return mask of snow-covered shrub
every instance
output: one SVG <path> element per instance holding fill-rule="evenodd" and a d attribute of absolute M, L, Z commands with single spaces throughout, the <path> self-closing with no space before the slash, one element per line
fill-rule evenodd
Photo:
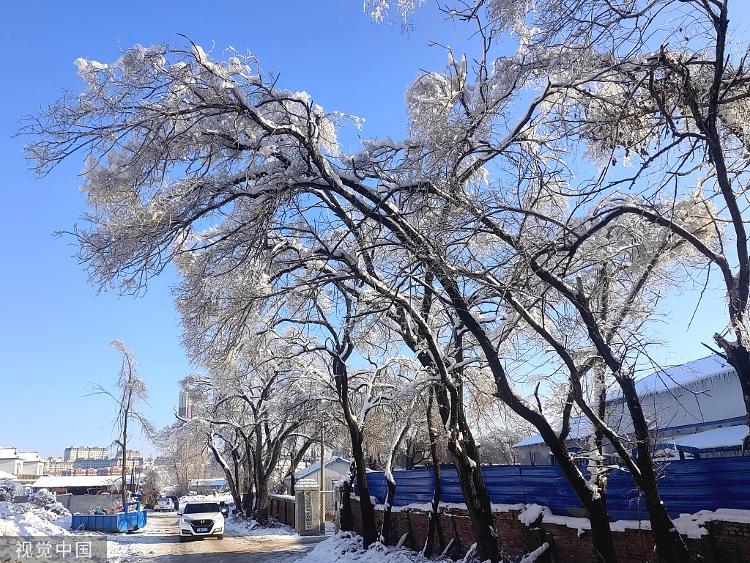
<path fill-rule="evenodd" d="M 15 485 L 12 480 L 8 479 L 0 480 L 0 501 L 12 501 L 14 497 Z"/>
<path fill-rule="evenodd" d="M 55 495 L 46 489 L 40 489 L 40 490 L 30 495 L 28 502 L 33 505 L 51 512 L 58 515 L 68 515 L 69 511 L 60 503 L 56 501 Z"/>

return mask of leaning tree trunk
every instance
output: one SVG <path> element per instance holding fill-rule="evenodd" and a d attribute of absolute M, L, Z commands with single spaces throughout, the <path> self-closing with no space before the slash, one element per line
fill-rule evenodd
<path fill-rule="evenodd" d="M 369 486 L 366 476 L 367 467 L 363 447 L 363 436 L 357 419 L 352 412 L 349 400 L 348 374 L 345 361 L 337 354 L 333 358 L 333 370 L 337 392 L 349 433 L 352 447 L 352 456 L 354 461 L 356 482 L 359 489 L 363 545 L 367 547 L 376 541 L 377 536 L 374 507 L 370 498 Z"/>
<path fill-rule="evenodd" d="M 392 476 L 386 476 L 386 481 L 387 491 L 385 501 L 385 506 L 383 514 L 383 518 L 380 536 L 380 541 L 386 545 L 390 536 L 390 532 L 392 516 L 392 504 L 394 500 L 396 491 L 396 483 Z"/>
<path fill-rule="evenodd" d="M 542 432 L 542 436 L 556 460 L 561 470 L 571 485 L 587 512 L 591 526 L 592 539 L 596 560 L 602 563 L 616 563 L 618 560 L 615 549 L 604 494 L 600 493 L 594 493 L 589 486 L 584 476 L 575 464 L 568 451 L 564 442 L 560 440 L 553 430 L 547 425 Z"/>
<path fill-rule="evenodd" d="M 512 409 L 515 413 L 534 425 L 551 451 L 564 474 L 571 484 L 578 497 L 588 513 L 592 528 L 592 541 L 598 560 L 604 563 L 615 563 L 617 559 L 608 516 L 602 496 L 593 494 L 585 478 L 575 465 L 570 457 L 565 443 L 550 426 L 544 415 L 528 407 L 515 393 L 509 383 L 503 366 L 493 343 L 483 328 L 469 312 L 468 307 L 455 286 L 447 285 L 448 289 L 460 318 L 479 343 L 494 378 L 497 392 L 496 396 Z"/>
<path fill-rule="evenodd" d="M 224 472 L 230 492 L 236 507 L 241 511 L 241 497 L 238 490 L 238 485 L 232 472 L 226 461 L 211 441 L 211 436 L 209 436 L 207 444 L 212 452 L 216 461 L 220 466 Z"/>
<path fill-rule="evenodd" d="M 390 534 L 392 509 L 396 491 L 396 482 L 392 472 L 396 454 L 404 437 L 409 429 L 411 421 L 411 412 L 409 418 L 395 440 L 388 455 L 388 459 L 385 471 L 385 475 L 387 486 L 387 492 L 385 502 L 385 508 L 380 536 L 383 543 L 387 543 Z"/>
<path fill-rule="evenodd" d="M 441 416 L 448 432 L 448 449 L 453 459 L 459 482 L 475 536 L 478 558 L 482 561 L 498 562 L 500 558 L 497 534 L 489 496 L 480 467 L 479 453 L 470 428 L 465 419 L 459 392 L 454 391 L 449 398 L 447 390 L 442 385 L 438 390 Z"/>
<path fill-rule="evenodd" d="M 428 434 L 430 442 L 430 451 L 434 485 L 431 506 L 431 510 L 428 517 L 428 529 L 427 536 L 423 550 L 423 554 L 428 557 L 432 555 L 434 547 L 434 540 L 437 533 L 439 548 L 442 549 L 443 541 L 442 530 L 439 524 L 439 507 L 441 500 L 441 478 L 440 461 L 437 448 L 438 435 L 432 425 L 433 413 L 434 389 L 431 387 L 429 391 L 427 410 L 427 418 Z"/>

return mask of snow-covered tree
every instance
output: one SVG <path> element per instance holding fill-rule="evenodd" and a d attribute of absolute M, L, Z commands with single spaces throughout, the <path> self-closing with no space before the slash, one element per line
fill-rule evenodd
<path fill-rule="evenodd" d="M 402 142 L 368 140 L 358 152 L 345 155 L 337 141 L 337 129 L 357 120 L 319 107 L 307 93 L 281 90 L 249 54 L 217 61 L 194 44 L 188 50 L 135 46 L 113 64 L 79 59 L 77 65 L 86 87 L 79 96 L 60 100 L 29 126 L 39 137 L 29 150 L 42 173 L 77 151 L 86 151 L 83 189 L 89 205 L 84 225 L 76 233 L 93 282 L 136 294 L 173 260 L 181 276 L 178 298 L 188 351 L 208 372 L 204 420 L 210 427 L 209 442 L 219 454 L 251 456 L 256 484 L 283 444 L 287 419 L 270 420 L 263 389 L 280 389 L 281 414 L 301 396 L 336 402 L 351 439 L 367 544 L 375 538 L 375 528 L 365 475 L 365 438 L 379 408 L 409 385 L 427 395 L 430 444 L 436 444 L 433 418 L 440 419 L 477 538 L 479 558 L 498 561 L 500 552 L 470 421 L 492 396 L 540 432 L 590 515 L 595 550 L 602 561 L 616 561 L 605 501 L 605 476 L 600 463 L 603 439 L 613 444 L 646 498 L 659 554 L 668 561 L 684 561 L 684 548 L 659 497 L 645 419 L 633 383 L 641 329 L 654 315 L 653 299 L 675 285 L 675 264 L 694 264 L 711 237 L 705 221 L 716 216 L 709 203 L 671 205 L 652 211 L 582 185 L 564 159 L 582 138 L 599 159 L 602 142 L 620 134 L 609 129 L 612 108 L 626 109 L 627 93 L 650 82 L 605 58 L 590 42 L 591 21 L 582 0 L 529 3 L 499 0 L 453 10 L 452 17 L 476 26 L 477 54 L 461 57 L 449 51 L 447 68 L 420 74 L 406 92 L 410 136 Z M 637 461 L 603 416 L 604 392 L 610 382 L 621 389 L 636 429 Z M 591 419 L 597 432 L 589 454 L 595 479 L 586 479 L 565 443 L 576 410 Z M 618 37 L 615 55 L 620 56 L 640 17 L 629 0 L 605 20 L 606 37 Z M 635 117 L 643 131 L 630 126 L 623 144 L 641 149 L 650 121 Z M 494 47 L 506 31 L 519 40 L 518 53 L 499 57 Z M 405 379 L 393 368 L 408 351 L 413 366 Z M 542 7 L 549 16 L 538 28 L 528 25 Z M 373 16 L 379 18 L 388 3 L 372 3 Z M 234 448 L 234 432 L 244 440 L 244 455 Z M 607 75 L 614 84 L 597 84 L 595 79 Z M 398 4 L 407 15 L 416 3 Z M 613 2 L 592 3 L 600 11 Z"/>
<path fill-rule="evenodd" d="M 122 340 L 113 340 L 110 345 L 121 355 L 121 366 L 118 379 L 116 383 L 116 391 L 112 391 L 101 385 L 96 385 L 91 394 L 104 395 L 112 399 L 116 405 L 117 411 L 114 421 L 118 436 L 114 442 L 120 453 L 121 459 L 121 501 L 124 510 L 128 499 L 127 474 L 127 467 L 128 463 L 127 448 L 128 440 L 131 435 L 134 425 L 139 426 L 142 432 L 149 436 L 154 434 L 153 428 L 150 422 L 140 410 L 140 403 L 148 402 L 148 389 L 146 383 L 139 375 L 137 362 L 133 354 Z"/>

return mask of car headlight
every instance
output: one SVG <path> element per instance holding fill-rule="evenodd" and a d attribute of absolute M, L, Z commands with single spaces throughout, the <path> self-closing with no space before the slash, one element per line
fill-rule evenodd
<path fill-rule="evenodd" d="M 193 520 L 191 518 L 187 517 L 183 517 L 182 519 L 183 523 L 189 523 Z"/>

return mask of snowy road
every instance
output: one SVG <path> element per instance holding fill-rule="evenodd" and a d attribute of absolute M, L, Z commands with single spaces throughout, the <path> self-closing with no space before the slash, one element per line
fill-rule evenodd
<path fill-rule="evenodd" d="M 178 518 L 175 513 L 155 513 L 149 512 L 147 527 L 137 533 L 108 536 L 108 549 L 110 561 L 125 562 L 144 561 L 194 563 L 209 561 L 214 562 L 259 562 L 288 563 L 295 560 L 325 538 L 321 537 L 302 537 L 291 535 L 226 536 L 222 541 L 212 538 L 184 542 L 180 542 L 177 530 Z"/>

